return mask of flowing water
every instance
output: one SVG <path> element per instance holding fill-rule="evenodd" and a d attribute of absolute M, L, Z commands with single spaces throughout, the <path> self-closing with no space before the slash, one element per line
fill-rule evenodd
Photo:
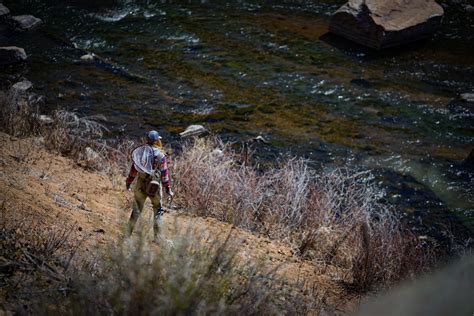
<path fill-rule="evenodd" d="M 442 28 L 432 39 L 400 49 L 378 53 L 355 46 L 328 34 L 329 17 L 344 1 L 236 1 L 167 2 L 155 1 L 112 3 L 104 7 L 91 7 L 83 4 L 91 1 L 16 1 L 4 1 L 15 14 L 32 14 L 45 20 L 42 32 L 12 36 L 8 41 L 24 46 L 31 58 L 22 72 L 48 100 L 45 109 L 65 108 L 84 114 L 104 114 L 113 133 L 139 135 L 146 129 L 158 128 L 168 141 L 177 138 L 178 133 L 191 124 L 203 124 L 226 140 L 240 141 L 261 135 L 270 142 L 258 151 L 267 159 L 274 159 L 285 153 L 309 158 L 317 167 L 350 166 L 374 170 L 375 179 L 387 190 L 385 198 L 431 234 L 451 223 L 462 223 L 472 237 L 474 230 L 474 173 L 460 163 L 474 147 L 473 112 L 449 109 L 448 104 L 461 93 L 472 92 L 474 88 L 474 15 L 455 5 L 449 5 Z M 106 62 L 94 64 L 77 62 L 85 50 L 101 56 Z M 10 78 L 7 70 L 1 80 Z"/>

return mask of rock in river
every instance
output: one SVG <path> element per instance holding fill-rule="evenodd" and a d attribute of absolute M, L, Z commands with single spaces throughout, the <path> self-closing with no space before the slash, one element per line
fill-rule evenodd
<path fill-rule="evenodd" d="M 27 93 L 33 86 L 33 85 L 30 81 L 26 80 L 24 80 L 14 84 L 11 88 L 11 90 L 13 93 L 22 95 Z"/>
<path fill-rule="evenodd" d="M 14 46 L 10 46 L 8 47 L 0 47 L 0 66 L 10 65 L 13 64 L 24 61 L 28 58 L 23 48 L 21 48 Z"/>
<path fill-rule="evenodd" d="M 20 15 L 18 16 L 14 16 L 11 18 L 15 28 L 25 31 L 33 29 L 40 25 L 42 22 L 42 20 L 31 15 Z"/>
<path fill-rule="evenodd" d="M 90 63 L 94 62 L 96 58 L 95 59 L 95 54 L 91 53 L 87 53 L 87 54 L 81 56 L 80 59 L 83 62 Z"/>
<path fill-rule="evenodd" d="M 433 34 L 437 30 L 440 25 L 444 12 L 443 8 L 433 0 L 350 0 L 337 10 L 333 15 L 330 22 L 330 32 L 371 48 L 380 49 L 396 46 L 426 38 Z"/>
<path fill-rule="evenodd" d="M 0 19 L 6 16 L 11 13 L 10 12 L 9 9 L 6 7 L 1 3 L 0 4 Z"/>
<path fill-rule="evenodd" d="M 181 132 L 180 135 L 182 137 L 198 136 L 202 134 L 204 134 L 208 132 L 207 128 L 206 130 L 202 125 L 191 125 L 187 127 L 185 131 Z"/>
<path fill-rule="evenodd" d="M 463 160 L 462 165 L 466 167 L 470 168 L 474 170 L 474 149 L 472 149 L 469 155 Z"/>
<path fill-rule="evenodd" d="M 465 101 L 466 102 L 474 102 L 474 93 L 464 93 L 460 95 L 461 100 Z"/>
<path fill-rule="evenodd" d="M 452 101 L 448 104 L 448 109 L 449 109 L 451 113 L 459 115 L 466 115 L 470 116 L 474 115 L 474 93 L 463 93 L 457 98 Z"/>

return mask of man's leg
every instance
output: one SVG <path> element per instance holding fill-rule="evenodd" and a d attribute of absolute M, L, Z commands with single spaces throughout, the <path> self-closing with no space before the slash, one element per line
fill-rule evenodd
<path fill-rule="evenodd" d="M 164 211 L 161 204 L 161 199 L 159 195 L 154 196 L 156 197 L 151 198 L 152 206 L 153 204 L 154 216 L 153 228 L 154 230 L 154 238 L 156 242 L 158 237 L 158 236 L 162 222 L 162 218 Z"/>
<path fill-rule="evenodd" d="M 140 189 L 135 189 L 134 192 L 134 200 L 132 208 L 132 212 L 127 226 L 127 236 L 131 236 L 132 233 L 134 229 L 136 223 L 143 209 L 146 198 L 146 195 L 142 193 Z"/>

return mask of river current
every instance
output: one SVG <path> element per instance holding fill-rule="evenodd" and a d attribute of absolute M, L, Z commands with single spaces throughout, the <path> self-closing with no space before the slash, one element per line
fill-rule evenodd
<path fill-rule="evenodd" d="M 474 14 L 463 11 L 462 6 L 448 5 L 441 30 L 429 40 L 381 53 L 362 48 L 327 33 L 330 15 L 345 1 L 203 1 L 199 2 L 135 1 L 114 1 L 104 6 L 89 6 L 87 1 L 15 1 L 3 1 L 16 14 L 32 14 L 45 21 L 40 33 L 18 35 L 7 40 L 25 48 L 30 58 L 22 74 L 34 83 L 37 91 L 46 96 L 45 112 L 58 108 L 66 108 L 84 115 L 103 114 L 113 135 L 139 136 L 146 129 L 157 128 L 170 143 L 190 124 L 202 124 L 225 140 L 240 141 L 261 135 L 270 143 L 257 150 L 264 159 L 274 159 L 287 154 L 309 158 L 318 169 L 346 166 L 372 170 L 375 178 L 386 192 L 385 198 L 426 232 L 435 234 L 452 223 L 460 224 L 472 237 L 474 230 L 474 172 L 460 163 L 474 147 L 473 112 L 455 110 L 447 105 L 462 93 L 474 91 Z M 79 63 L 80 56 L 86 52 L 95 53 L 105 61 L 103 65 Z M 13 77 L 7 71 L 0 76 L 4 84 Z"/>

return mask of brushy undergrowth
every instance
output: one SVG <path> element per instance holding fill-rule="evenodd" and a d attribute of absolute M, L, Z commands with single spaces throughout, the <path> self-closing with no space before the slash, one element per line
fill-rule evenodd
<path fill-rule="evenodd" d="M 11 92 L 5 95 L 0 95 L 0 130 L 13 136 L 22 137 L 36 136 L 41 137 L 46 148 L 52 151 L 68 157 L 85 168 L 103 172 L 110 176 L 114 185 L 123 185 L 123 176 L 130 166 L 131 162 L 131 151 L 139 144 L 135 141 L 130 139 L 112 140 L 106 140 L 102 137 L 108 130 L 103 123 L 107 120 L 102 115 L 88 116 L 80 116 L 76 113 L 63 110 L 53 111 L 51 115 L 40 115 L 37 99 Z"/>
<path fill-rule="evenodd" d="M 76 238 L 74 225 L 63 225 L 59 227 L 51 227 L 45 230 L 45 225 L 36 219 L 32 210 L 18 205 L 13 206 L 1 201 L 0 211 L 0 305 L 10 311 L 21 314 L 31 313 L 31 305 L 37 304 L 43 300 L 50 301 L 66 292 L 69 277 L 69 273 L 76 261 L 75 255 L 81 241 Z"/>
<path fill-rule="evenodd" d="M 251 165 L 244 165 L 242 157 L 217 139 L 198 139 L 184 146 L 182 153 L 172 161 L 176 193 L 183 208 L 200 216 L 211 216 L 251 231 L 261 232 L 272 238 L 287 241 L 299 255 L 314 260 L 316 266 L 323 274 L 329 266 L 338 267 L 340 279 L 358 290 L 363 291 L 390 284 L 411 274 L 420 272 L 431 261 L 429 249 L 403 228 L 399 218 L 394 211 L 380 201 L 382 191 L 371 180 L 370 173 L 344 169 L 316 172 L 309 167 L 307 161 L 300 159 L 285 159 L 275 167 L 263 172 Z"/>
<path fill-rule="evenodd" d="M 264 267 L 236 256 L 237 251 L 231 241 L 231 233 L 225 238 L 211 237 L 195 230 L 174 235 L 171 240 L 172 246 L 167 243 L 161 244 L 158 252 L 154 245 L 149 245 L 143 237 L 136 240 L 127 240 L 110 251 L 106 262 L 98 272 L 91 270 L 88 275 L 82 273 L 82 277 L 63 302 L 64 309 L 75 315 L 198 315 L 221 314 L 232 315 L 277 314 L 280 309 L 289 312 L 298 312 L 303 309 L 313 308 L 314 299 L 303 300 L 303 295 L 296 296 L 275 276 L 274 271 L 266 271 Z M 322 304 L 317 306 L 322 310 Z"/>
<path fill-rule="evenodd" d="M 0 216 L 1 255 L 0 260 L 0 297 L 4 310 L 19 314 L 52 315 L 197 315 L 220 314 L 233 315 L 278 314 L 282 312 L 293 314 L 319 313 L 329 308 L 316 296 L 304 294 L 295 287 L 284 282 L 277 277 L 275 269 L 269 271 L 263 264 L 239 257 L 232 231 L 223 236 L 211 236 L 190 226 L 184 229 L 175 223 L 173 236 L 158 246 L 149 244 L 144 236 L 124 240 L 89 257 L 80 257 L 82 243 L 74 233 L 75 227 L 46 228 L 45 224 L 29 221 L 33 214 L 25 209 L 12 211 L 12 207 L 2 204 Z"/>

